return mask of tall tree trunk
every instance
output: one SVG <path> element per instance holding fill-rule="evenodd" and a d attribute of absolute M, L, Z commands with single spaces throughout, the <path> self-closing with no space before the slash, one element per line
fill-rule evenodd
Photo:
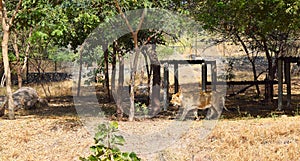
<path fill-rule="evenodd" d="M 119 61 L 119 74 L 118 87 L 117 92 L 118 96 L 116 97 L 117 99 L 117 116 L 119 120 L 123 117 L 123 103 L 122 105 L 123 99 L 123 92 L 124 76 L 124 59 L 122 55 L 119 55 L 118 59 Z"/>
<path fill-rule="evenodd" d="M 114 41 L 113 45 L 113 49 L 112 62 L 112 66 L 111 81 L 111 94 L 109 95 L 112 95 L 112 91 L 115 91 L 115 84 L 116 70 L 116 44 Z"/>
<path fill-rule="evenodd" d="M 160 112 L 160 84 L 161 80 L 160 75 L 160 65 L 156 52 L 156 46 L 154 45 L 152 45 L 152 49 L 149 56 L 151 63 L 151 64 L 153 71 L 153 80 L 151 96 L 150 105 L 151 111 L 151 115 L 153 116 Z"/>
<path fill-rule="evenodd" d="M 269 83 L 266 88 L 267 88 L 266 90 L 267 92 L 265 97 L 266 101 L 270 103 L 273 99 L 273 82 L 275 75 L 273 71 L 273 62 L 271 54 L 268 49 L 267 44 L 266 46 L 266 42 L 264 42 L 264 47 L 267 59 L 268 65 L 268 79 Z"/>
<path fill-rule="evenodd" d="M 132 64 L 131 71 L 131 75 L 130 82 L 131 80 L 130 87 L 130 104 L 129 117 L 129 121 L 133 121 L 135 114 L 135 104 L 134 100 L 135 100 L 134 94 L 135 80 L 137 67 L 139 55 L 140 51 L 138 45 L 138 32 L 133 32 L 132 34 L 134 42 L 135 50 L 134 58 Z"/>
<path fill-rule="evenodd" d="M 4 74 L 6 78 L 6 84 L 7 98 L 9 115 L 9 119 L 15 119 L 14 109 L 14 105 L 13 100 L 11 86 L 11 75 L 9 63 L 8 52 L 8 44 L 10 32 L 10 28 L 17 14 L 22 3 L 22 0 L 19 0 L 19 1 L 15 10 L 11 18 L 9 20 L 7 10 L 5 5 L 5 1 L 0 0 L 0 14 L 2 25 L 3 36 L 2 45 L 2 54 L 4 66 Z"/>
<path fill-rule="evenodd" d="M 79 71 L 78 76 L 79 74 L 78 78 L 77 91 L 77 96 L 80 96 L 81 85 L 81 81 L 82 69 L 82 51 L 80 51 L 79 55 L 80 53 L 79 64 Z"/>
<path fill-rule="evenodd" d="M 18 87 L 21 88 L 22 86 L 22 67 L 20 59 L 20 53 L 18 48 L 17 39 L 17 35 L 15 32 L 13 35 L 13 47 L 15 52 L 17 64 L 17 71 Z"/>
<path fill-rule="evenodd" d="M 130 89 L 130 104 L 129 117 L 129 121 L 133 121 L 135 113 L 134 93 L 135 79 L 137 65 L 139 56 L 140 50 L 138 46 L 138 33 L 141 28 L 144 21 L 145 15 L 145 11 L 146 9 L 143 10 L 139 23 L 135 31 L 133 29 L 126 16 L 120 6 L 118 1 L 116 0 L 114 0 L 115 6 L 116 8 L 119 12 L 122 18 L 124 19 L 127 26 L 132 35 L 132 36 L 134 43 L 135 54 L 131 70 L 131 75 L 130 79 L 131 83 L 130 84 L 131 88 Z"/>
<path fill-rule="evenodd" d="M 148 96 L 147 100 L 147 104 L 150 104 L 150 96 L 151 98 L 150 93 L 150 84 L 151 80 L 152 66 L 150 68 L 149 65 L 147 57 L 147 51 L 145 51 L 145 50 L 149 50 L 148 49 L 146 46 L 147 49 L 145 49 L 144 48 L 144 52 L 145 53 L 142 53 L 144 57 L 144 60 L 146 64 L 147 78 L 147 91 L 149 95 Z"/>
<path fill-rule="evenodd" d="M 105 75 L 105 84 L 107 92 L 108 100 L 109 102 L 111 99 L 110 85 L 109 72 L 109 53 L 107 47 L 107 45 L 103 45 L 102 48 L 104 53 L 105 69 L 104 73 Z"/>
<path fill-rule="evenodd" d="M 253 60 L 251 61 L 250 61 L 252 65 L 253 78 L 255 82 L 258 81 L 257 70 L 256 72 L 255 61 Z M 260 95 L 260 91 L 259 86 L 258 84 L 255 84 L 257 93 L 257 97 L 261 96 Z"/>
<path fill-rule="evenodd" d="M 28 42 L 25 52 L 25 56 L 23 65 L 22 70 L 22 72 L 23 74 L 26 68 L 26 81 L 28 84 L 28 77 L 29 67 L 29 63 L 28 58 L 29 60 L 29 55 L 30 43 Z M 29 38 L 31 37 L 33 29 L 33 27 L 30 27 L 30 29 L 28 37 Z"/>
<path fill-rule="evenodd" d="M 6 81 L 6 85 L 7 97 L 8 103 L 9 119 L 15 119 L 14 109 L 14 105 L 13 101 L 11 85 L 11 73 L 9 64 L 8 51 L 8 46 L 9 34 L 10 34 L 9 30 L 9 26 L 5 26 L 7 25 L 1 27 L 3 27 L 3 32 L 2 49 L 2 54 L 4 66 Z"/>

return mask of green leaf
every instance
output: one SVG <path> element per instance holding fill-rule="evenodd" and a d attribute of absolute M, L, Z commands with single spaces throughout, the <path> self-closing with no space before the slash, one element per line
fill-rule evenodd
<path fill-rule="evenodd" d="M 124 145 L 125 141 L 124 137 L 120 135 L 114 135 L 115 139 L 115 143 L 119 145 Z"/>
<path fill-rule="evenodd" d="M 97 140 L 97 143 L 104 140 L 107 136 L 107 133 L 104 131 L 100 131 L 96 133 L 94 138 L 95 140 L 96 142 Z"/>
<path fill-rule="evenodd" d="M 118 122 L 114 121 L 110 123 L 110 126 L 115 129 L 118 129 Z"/>
<path fill-rule="evenodd" d="M 88 160 L 91 161 L 98 161 L 98 158 L 95 156 L 92 155 L 88 157 Z"/>

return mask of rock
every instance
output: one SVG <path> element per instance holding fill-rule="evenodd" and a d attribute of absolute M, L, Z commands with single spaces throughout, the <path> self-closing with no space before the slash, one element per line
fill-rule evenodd
<path fill-rule="evenodd" d="M 28 109 L 32 108 L 36 104 L 39 99 L 39 98 L 35 89 L 28 87 L 23 87 L 17 90 L 17 91 L 13 93 L 13 98 L 15 106 L 15 109 L 24 108 L 24 109 Z"/>
<path fill-rule="evenodd" d="M 27 109 L 25 110 L 32 109 L 35 107 L 42 106 L 47 106 L 48 104 L 47 100 L 39 98 L 38 94 L 37 94 L 36 90 L 30 87 L 22 87 L 13 93 L 13 101 L 15 106 L 15 110 L 22 109 Z M 5 100 L 3 104 L 0 108 L 0 116 L 4 115 L 4 111 L 6 107 L 7 109 L 7 100 Z"/>

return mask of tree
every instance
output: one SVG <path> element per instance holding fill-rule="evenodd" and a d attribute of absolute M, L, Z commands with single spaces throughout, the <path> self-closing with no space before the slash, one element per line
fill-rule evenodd
<path fill-rule="evenodd" d="M 135 85 L 133 81 L 135 76 L 136 67 L 135 67 L 138 61 L 138 57 L 140 52 L 140 46 L 145 45 L 142 41 L 140 28 L 143 23 L 143 12 L 139 13 L 142 16 L 130 21 L 135 24 L 132 24 L 126 22 L 127 14 L 130 10 L 148 8 L 158 7 L 169 8 L 170 1 L 119 1 L 97 1 L 97 0 L 89 2 L 83 0 L 81 1 L 76 1 L 81 4 L 85 4 L 86 7 L 92 6 L 93 9 L 89 11 L 81 10 L 81 6 L 78 10 L 75 15 L 71 5 L 78 6 L 68 2 L 62 4 L 62 8 L 67 8 L 66 15 L 70 16 L 68 23 L 70 23 L 70 30 L 67 31 L 68 35 L 63 38 L 62 44 L 72 42 L 71 45 L 75 47 L 74 43 L 81 44 L 82 47 L 80 51 L 81 60 L 88 64 L 89 56 L 89 52 L 84 51 L 92 51 L 92 49 L 97 47 L 93 42 L 96 42 L 101 45 L 103 57 L 104 57 L 105 79 L 108 95 L 110 95 L 109 88 L 109 79 L 108 70 L 110 59 L 114 69 L 114 65 L 116 58 L 117 51 L 119 60 L 122 61 L 122 56 L 127 52 L 120 52 L 119 49 L 125 46 L 135 51 L 136 55 L 133 56 L 132 65 L 130 87 L 131 85 L 131 97 L 130 120 L 133 120 L 134 114 L 134 93 L 133 88 Z M 86 17 L 92 17 L 93 20 L 94 15 L 98 17 L 99 22 L 106 22 L 111 25 L 105 26 L 104 27 L 113 28 L 109 31 L 102 31 L 95 35 L 94 36 L 92 32 L 88 38 L 92 42 L 86 41 L 82 44 L 86 37 L 81 35 L 89 34 L 90 29 L 83 33 L 85 34 L 80 34 L 77 30 L 76 26 L 84 26 L 89 27 L 94 25 L 87 23 L 92 19 L 86 19 Z M 119 15 L 126 23 L 127 27 L 127 32 L 129 29 L 129 36 L 125 43 L 121 43 L 118 38 L 124 35 L 118 35 L 118 33 L 114 33 L 113 27 L 117 28 L 119 22 L 114 22 L 114 17 L 119 17 L 115 15 Z M 85 19 L 80 19 L 75 16 L 79 13 L 83 13 L 81 17 L 85 17 Z M 109 47 L 113 42 L 117 42 L 117 46 L 111 48 Z M 152 57 L 152 62 L 158 58 L 154 53 Z M 151 34 L 155 33 L 160 30 L 154 29 L 152 33 L 147 30 L 146 32 L 151 33 Z M 154 83 L 159 85 L 160 81 L 157 79 L 155 79 L 156 83 Z M 111 49 L 117 50 L 115 52 L 108 51 Z M 144 36 L 151 39 L 151 35 Z M 80 27 L 78 27 L 79 31 L 84 30 Z M 72 22 L 72 19 L 76 19 L 76 21 Z M 156 73 L 156 78 L 160 75 Z M 119 85 L 123 84 L 121 80 Z M 157 67 L 155 71 L 159 71 Z M 93 4 L 91 5 L 86 5 L 87 4 Z M 112 84 L 113 89 L 114 84 Z M 159 109 L 159 107 L 154 107 Z M 135 26 L 136 28 L 131 27 Z M 123 46 L 123 44 L 127 44 Z M 116 73 L 112 73 L 113 75 Z"/>
<path fill-rule="evenodd" d="M 164 1 L 160 4 L 155 4 L 155 2 L 151 3 L 146 1 L 141 3 L 134 1 L 132 6 L 128 7 L 131 3 L 124 3 L 121 9 L 121 6 L 117 0 L 115 0 L 115 5 L 117 10 L 121 16 L 124 20 L 130 32 L 133 44 L 134 52 L 131 68 L 130 83 L 130 104 L 129 121 L 133 121 L 135 108 L 134 95 L 135 78 L 137 67 L 138 62 L 141 51 L 140 47 L 141 47 L 147 44 L 153 44 L 149 52 L 147 52 L 151 63 L 151 68 L 153 72 L 153 84 L 151 88 L 151 100 L 150 105 L 151 115 L 157 114 L 160 110 L 160 65 L 156 51 L 155 45 L 158 44 L 163 43 L 163 34 L 162 29 L 155 29 L 141 30 L 142 24 L 143 26 L 145 15 L 148 9 L 144 9 L 141 13 L 139 20 L 136 20 L 136 24 L 137 24 L 135 29 L 133 29 L 132 24 L 129 23 L 128 19 L 124 13 L 123 10 L 133 7 L 134 8 L 150 8 L 154 6 L 166 7 L 169 5 L 169 1 Z M 148 80 L 150 73 L 148 71 Z"/>
<path fill-rule="evenodd" d="M 22 87 L 23 75 L 25 69 L 28 64 L 29 60 L 29 56 L 31 47 L 34 47 L 33 42 L 35 43 L 37 42 L 32 41 L 32 33 L 36 34 L 41 28 L 40 26 L 42 21 L 44 20 L 47 15 L 47 13 L 52 13 L 50 12 L 52 5 L 50 4 L 44 0 L 35 1 L 33 2 L 25 0 L 22 4 L 16 17 L 15 22 L 11 29 L 12 33 L 12 38 L 11 36 L 12 42 L 12 47 L 13 47 L 16 60 L 16 69 L 18 80 L 18 85 L 20 89 Z"/>
<path fill-rule="evenodd" d="M 98 26 L 101 21 L 101 9 L 102 3 L 98 0 L 82 0 L 77 2 L 69 1 L 65 1 L 61 3 L 58 7 L 59 13 L 63 15 L 62 17 L 64 18 L 66 23 L 62 24 L 60 28 L 57 28 L 58 35 L 56 35 L 57 39 L 56 44 L 60 46 L 66 46 L 70 45 L 74 52 L 79 52 L 80 56 L 80 64 L 79 77 L 77 91 L 77 96 L 81 95 L 80 94 L 80 90 L 82 67 L 82 52 L 77 51 L 78 47 L 82 45 L 84 41 L 93 30 Z M 108 89 L 108 93 L 109 95 L 108 71 L 106 77 L 106 85 Z"/>
<path fill-rule="evenodd" d="M 6 89 L 8 102 L 9 118 L 10 119 L 15 119 L 14 109 L 14 105 L 12 96 L 11 81 L 11 72 L 9 64 L 8 51 L 8 45 L 10 33 L 10 28 L 11 28 L 13 24 L 17 14 L 21 6 L 22 2 L 22 0 L 19 0 L 17 5 L 9 19 L 8 14 L 9 14 L 4 0 L 1 0 L 0 3 L 0 15 L 2 23 L 2 29 L 3 33 L 2 42 L 2 55 L 3 59 L 4 67 L 6 82 Z"/>
<path fill-rule="evenodd" d="M 250 1 L 242 0 L 230 1 L 226 0 L 220 1 L 210 1 L 207 0 L 198 2 L 197 9 L 194 14 L 197 19 L 204 23 L 204 27 L 208 30 L 221 36 L 221 41 L 228 40 L 242 45 L 246 53 L 264 52 L 268 61 L 268 76 L 271 83 L 275 78 L 277 63 L 277 58 L 283 55 L 288 43 L 294 38 L 295 33 L 299 31 L 298 27 L 300 21 L 299 14 L 299 3 L 295 0 L 291 1 L 283 0 L 258 0 Z M 271 84 L 269 88 L 269 94 L 267 98 L 270 100 L 273 98 L 273 85 Z M 254 73 L 254 79 L 258 78 Z"/>

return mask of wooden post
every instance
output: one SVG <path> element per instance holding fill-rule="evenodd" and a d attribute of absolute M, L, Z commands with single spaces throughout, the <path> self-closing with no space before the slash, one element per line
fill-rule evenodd
<path fill-rule="evenodd" d="M 282 110 L 283 92 L 283 79 L 282 72 L 283 74 L 282 68 L 283 62 L 282 64 L 282 59 L 278 59 L 278 67 L 277 65 L 278 69 L 277 71 L 278 81 L 278 110 Z"/>
<path fill-rule="evenodd" d="M 211 71 L 212 85 L 212 91 L 216 91 L 216 87 L 217 77 L 217 70 L 216 61 L 214 61 L 213 63 L 212 61 L 211 67 Z"/>
<path fill-rule="evenodd" d="M 205 62 L 201 64 L 203 65 L 201 66 L 202 70 L 202 91 L 204 92 L 208 89 L 206 88 L 207 80 L 207 65 Z"/>
<path fill-rule="evenodd" d="M 169 87 L 169 76 L 168 65 L 169 67 L 168 63 L 164 63 L 164 91 L 163 89 L 164 93 L 163 97 L 164 103 L 163 110 L 166 111 L 167 111 L 167 109 L 169 105 L 169 89 L 168 91 Z"/>
<path fill-rule="evenodd" d="M 178 68 L 178 63 L 175 63 L 174 66 L 174 80 L 175 92 L 176 94 L 179 90 L 179 86 L 178 88 L 179 83 L 178 78 L 178 71 L 179 73 Z"/>
<path fill-rule="evenodd" d="M 284 67 L 285 81 L 287 85 L 287 90 L 286 88 L 287 92 L 287 107 L 290 107 L 291 103 L 291 82 L 290 67 L 290 62 L 289 60 L 285 60 L 284 63 Z"/>

